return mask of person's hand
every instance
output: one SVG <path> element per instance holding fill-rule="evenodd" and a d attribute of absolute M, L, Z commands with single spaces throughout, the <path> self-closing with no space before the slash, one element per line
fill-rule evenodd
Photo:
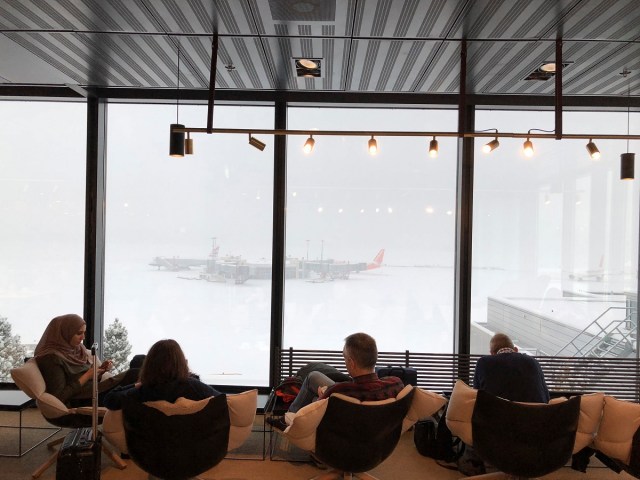
<path fill-rule="evenodd" d="M 327 389 L 327 386 L 319 386 L 318 389 L 318 397 L 322 397 L 324 393 Z"/>
<path fill-rule="evenodd" d="M 103 370 L 103 372 L 109 371 L 112 367 L 113 365 L 113 361 L 109 359 L 110 360 L 106 360 L 100 365 L 99 369 Z"/>

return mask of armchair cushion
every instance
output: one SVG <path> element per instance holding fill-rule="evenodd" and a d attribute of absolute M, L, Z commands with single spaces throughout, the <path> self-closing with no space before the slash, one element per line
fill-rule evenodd
<path fill-rule="evenodd" d="M 580 413 L 573 452 L 574 454 L 586 447 L 591 446 L 594 441 L 595 435 L 598 430 L 603 411 L 604 403 L 604 393 L 600 392 L 599 393 L 585 394 L 581 396 L 580 407 Z M 549 404 L 553 404 L 560 403 L 568 399 L 561 397 L 550 400 Z"/>
<path fill-rule="evenodd" d="M 75 409 L 70 409 L 61 401 L 56 397 L 46 392 L 46 384 L 38 366 L 35 358 L 30 358 L 24 365 L 14 368 L 10 371 L 12 378 L 18 387 L 25 393 L 32 398 L 36 399 L 38 407 L 45 418 L 61 426 L 68 426 L 72 427 L 74 425 L 66 425 L 64 417 L 75 414 Z M 59 422 L 54 421 L 59 418 Z"/>
<path fill-rule="evenodd" d="M 619 460 L 628 465 L 630 461 L 633 437 L 640 426 L 640 404 L 633 403 L 617 399 L 611 396 L 604 396 L 604 407 L 602 419 L 594 442 L 595 448 L 608 456 Z"/>
<path fill-rule="evenodd" d="M 450 398 L 446 413 L 446 423 L 452 433 L 460 438 L 466 445 L 473 445 L 472 418 L 473 412 L 478 391 L 470 387 L 461 380 L 457 380 Z"/>

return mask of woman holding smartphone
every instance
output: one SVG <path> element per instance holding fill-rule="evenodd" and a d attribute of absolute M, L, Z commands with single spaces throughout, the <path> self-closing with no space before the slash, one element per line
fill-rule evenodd
<path fill-rule="evenodd" d="M 72 313 L 52 318 L 35 349 L 34 355 L 46 384 L 46 391 L 56 397 L 69 406 L 73 407 L 90 404 L 92 396 L 92 385 L 94 373 L 92 366 L 93 358 L 83 343 L 86 331 L 86 322 L 79 316 Z M 99 364 L 98 371 L 98 379 L 99 403 L 107 391 L 121 384 L 135 383 L 138 377 L 138 369 L 130 369 L 115 376 L 106 373 L 112 368 L 112 360 L 107 360 Z"/>

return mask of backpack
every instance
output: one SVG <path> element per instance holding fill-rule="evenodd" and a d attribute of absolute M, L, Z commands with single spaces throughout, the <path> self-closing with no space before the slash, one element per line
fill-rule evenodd
<path fill-rule="evenodd" d="M 293 376 L 285 379 L 277 386 L 273 389 L 268 398 L 265 407 L 265 412 L 286 411 L 299 392 L 302 385 L 302 381 L 299 377 Z"/>
<path fill-rule="evenodd" d="M 464 445 L 459 438 L 453 436 L 446 424 L 446 405 L 443 410 L 432 417 L 416 423 L 414 431 L 414 442 L 420 454 L 448 463 L 455 462 L 460 458 L 463 452 Z"/>

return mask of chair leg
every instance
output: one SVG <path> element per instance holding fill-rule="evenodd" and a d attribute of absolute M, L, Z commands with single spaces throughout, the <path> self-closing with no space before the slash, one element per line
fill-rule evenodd
<path fill-rule="evenodd" d="M 32 473 L 32 478 L 36 479 L 40 477 L 47 469 L 55 463 L 57 459 L 58 453 L 56 450 L 55 452 L 51 454 L 49 458 L 36 470 Z"/>
<path fill-rule="evenodd" d="M 110 449 L 103 441 L 102 445 L 102 449 L 103 451 L 111 460 L 116 466 L 118 468 L 121 470 L 125 469 L 127 465 L 127 463 L 123 460 Z"/>
<path fill-rule="evenodd" d="M 49 450 L 53 449 L 56 445 L 61 444 L 64 440 L 64 436 L 60 438 L 59 438 L 47 443 L 47 447 Z"/>

